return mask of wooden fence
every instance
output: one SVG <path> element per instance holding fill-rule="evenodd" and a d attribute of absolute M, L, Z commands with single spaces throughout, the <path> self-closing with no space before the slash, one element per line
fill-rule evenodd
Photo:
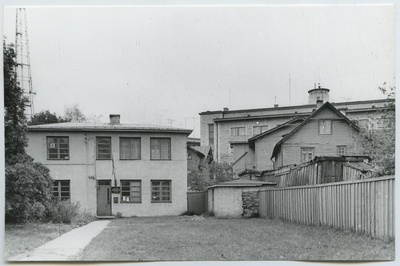
<path fill-rule="evenodd" d="M 279 187 L 287 187 L 322 184 L 350 180 L 360 179 L 363 175 L 360 171 L 353 168 L 345 167 L 342 165 L 348 161 L 340 157 L 316 157 L 312 161 L 306 162 L 299 165 L 290 165 L 277 170 L 265 172 L 263 177 L 263 181 L 272 182 L 277 182 Z M 346 175 L 344 175 L 344 169 L 346 170 Z"/>
<path fill-rule="evenodd" d="M 279 218 L 289 221 L 310 225 L 317 225 L 330 226 L 343 229 L 351 230 L 369 235 L 375 238 L 389 239 L 395 237 L 394 226 L 394 177 L 385 177 L 381 178 L 374 178 L 362 180 L 333 183 L 309 186 L 280 188 L 260 191 L 260 217 Z"/>
<path fill-rule="evenodd" d="M 208 193 L 207 191 L 203 192 L 198 192 L 192 191 L 194 192 L 187 192 L 187 208 L 188 212 L 198 215 L 208 211 Z"/>

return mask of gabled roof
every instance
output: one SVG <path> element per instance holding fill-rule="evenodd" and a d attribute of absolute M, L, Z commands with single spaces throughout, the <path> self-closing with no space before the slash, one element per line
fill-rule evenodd
<path fill-rule="evenodd" d="M 249 144 L 251 142 L 257 141 L 256 140 L 274 132 L 284 128 L 291 125 L 291 124 L 296 122 L 303 121 L 306 119 L 301 117 L 297 117 L 273 128 L 257 135 L 256 135 L 249 139 L 248 140 Z"/>
<path fill-rule="evenodd" d="M 282 138 L 275 146 L 272 154 L 271 159 L 276 157 L 279 152 L 282 143 L 284 142 L 297 132 L 298 130 L 306 124 L 314 117 L 320 113 L 324 109 L 328 108 L 330 109 L 340 117 L 344 119 L 349 125 L 350 126 L 354 128 L 355 130 L 360 131 L 359 127 L 355 124 L 339 111 L 331 104 L 328 102 L 326 102 L 318 109 L 314 112 L 301 123 L 296 127 L 289 133 Z"/>
<path fill-rule="evenodd" d="M 211 146 L 188 146 L 188 149 L 192 150 L 200 155 L 204 157 L 207 157 L 208 156 L 211 151 L 212 153 Z"/>
<path fill-rule="evenodd" d="M 65 132 L 117 132 L 121 131 L 128 132 L 153 132 L 172 133 L 191 134 L 192 130 L 171 127 L 165 126 L 160 126 L 148 124 L 115 124 L 95 122 L 79 122 L 77 123 L 70 122 L 66 123 L 59 123 L 29 126 L 27 127 L 28 131 L 40 131 L 49 132 L 53 131 L 60 132 L 60 131 Z"/>

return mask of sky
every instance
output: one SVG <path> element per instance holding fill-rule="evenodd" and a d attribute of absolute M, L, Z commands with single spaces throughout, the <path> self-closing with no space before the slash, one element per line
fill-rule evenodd
<path fill-rule="evenodd" d="M 393 5 L 340 6 L 176 6 L 82 7 L 27 7 L 27 18 L 30 56 L 35 112 L 47 109 L 62 116 L 66 107 L 77 104 L 86 116 L 101 116 L 101 122 L 109 122 L 109 114 L 121 114 L 121 123 L 142 123 L 194 129 L 193 137 L 199 137 L 199 113 L 208 110 L 222 110 L 225 106 L 232 110 L 271 107 L 276 103 L 280 106 L 308 104 L 308 91 L 317 84 L 330 89 L 330 102 L 379 99 L 386 98 L 377 88 L 386 82 L 387 88 L 395 85 L 395 10 Z M 15 42 L 15 8 L 6 7 L 4 13 L 4 34 L 8 42 Z"/>

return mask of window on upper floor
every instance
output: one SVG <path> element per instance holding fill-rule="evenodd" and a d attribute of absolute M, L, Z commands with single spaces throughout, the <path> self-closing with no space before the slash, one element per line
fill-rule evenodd
<path fill-rule="evenodd" d="M 171 160 L 171 139 L 169 138 L 150 138 L 150 147 L 151 145 L 150 152 L 150 159 L 153 160 Z"/>
<path fill-rule="evenodd" d="M 141 180 L 121 180 L 121 202 L 132 203 L 141 203 Z"/>
<path fill-rule="evenodd" d="M 347 149 L 346 145 L 340 145 L 338 146 L 337 147 L 337 156 L 345 156 L 347 151 Z"/>
<path fill-rule="evenodd" d="M 209 143 L 210 146 L 213 146 L 214 144 L 214 124 L 209 124 L 208 127 Z"/>
<path fill-rule="evenodd" d="M 330 120 L 325 119 L 323 120 L 318 120 L 318 133 L 321 134 L 332 134 L 332 121 Z"/>
<path fill-rule="evenodd" d="M 151 183 L 151 191 L 152 195 L 151 202 L 155 203 L 162 202 L 170 202 L 172 201 L 171 182 L 170 180 L 152 180 Z"/>
<path fill-rule="evenodd" d="M 253 126 L 253 135 L 257 135 L 266 131 L 269 129 L 269 125 L 263 125 L 261 126 Z"/>
<path fill-rule="evenodd" d="M 135 138 L 121 137 L 120 140 L 120 159 L 123 160 L 140 160 L 141 158 L 141 139 L 139 138 Z"/>
<path fill-rule="evenodd" d="M 314 148 L 306 147 L 302 147 L 301 150 L 301 162 L 304 162 L 312 160 L 314 156 Z"/>
<path fill-rule="evenodd" d="M 69 137 L 47 137 L 47 153 L 48 157 L 47 158 L 51 160 L 68 160 L 69 158 Z"/>
<path fill-rule="evenodd" d="M 70 199 L 70 180 L 55 180 L 54 179 L 53 184 L 51 189 L 53 198 L 58 199 L 64 201 L 69 201 Z"/>
<path fill-rule="evenodd" d="M 107 160 L 111 159 L 111 137 L 97 137 L 96 140 L 96 158 L 99 160 Z"/>
<path fill-rule="evenodd" d="M 245 134 L 245 127 L 231 127 L 230 130 L 231 136 L 244 136 Z"/>

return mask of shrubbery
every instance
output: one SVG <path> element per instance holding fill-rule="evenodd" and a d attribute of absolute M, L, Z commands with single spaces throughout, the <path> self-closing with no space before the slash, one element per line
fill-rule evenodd
<path fill-rule="evenodd" d="M 70 224 L 75 218 L 79 213 L 80 205 L 79 203 L 72 203 L 65 201 L 54 200 L 51 204 L 48 210 L 48 212 L 49 220 L 54 223 L 65 223 Z"/>
<path fill-rule="evenodd" d="M 204 191 L 208 185 L 209 186 L 219 183 L 233 180 L 234 175 L 232 167 L 228 163 L 224 162 L 221 163 L 213 162 L 212 161 L 209 171 L 208 175 L 201 172 L 197 170 L 192 170 L 188 175 L 188 185 L 192 190 L 197 191 Z"/>
<path fill-rule="evenodd" d="M 6 195 L 5 216 L 6 222 L 15 222 L 20 223 L 43 220 L 51 203 L 51 191 L 52 180 L 49 174 L 49 170 L 40 163 L 34 163 L 32 158 L 26 155 L 20 155 L 15 159 L 19 162 L 9 165 L 6 164 L 5 170 L 6 186 L 5 197 Z"/>

